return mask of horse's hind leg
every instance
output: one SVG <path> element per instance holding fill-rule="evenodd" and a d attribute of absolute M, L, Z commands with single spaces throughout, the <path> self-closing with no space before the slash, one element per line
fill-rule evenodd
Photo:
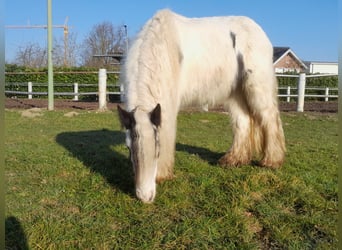
<path fill-rule="evenodd" d="M 266 109 L 261 110 L 257 115 L 257 119 L 263 135 L 262 155 L 263 155 L 259 165 L 267 167 L 276 168 L 281 166 L 284 160 L 285 154 L 285 141 L 279 112 L 277 107 L 278 106 L 274 105 Z"/>
<path fill-rule="evenodd" d="M 274 75 L 269 74 L 269 77 L 265 74 L 258 78 L 252 75 L 247 76 L 248 79 L 245 83 L 244 90 L 251 114 L 253 118 L 256 130 L 256 131 L 260 131 L 261 136 L 257 136 L 256 139 L 255 145 L 261 149 L 262 157 L 260 165 L 273 168 L 276 168 L 281 166 L 284 160 L 285 152 L 285 142 L 283 130 L 279 112 L 276 91 L 276 80 Z"/>
<path fill-rule="evenodd" d="M 260 113 L 260 120 L 263 136 L 264 134 L 263 157 L 261 161 L 260 160 L 260 165 L 266 167 L 277 168 L 281 166 L 284 160 L 285 154 L 285 144 L 283 131 L 279 113 L 276 107 L 270 109 Z"/>
<path fill-rule="evenodd" d="M 232 127 L 233 131 L 233 142 L 231 147 L 227 153 L 219 160 L 219 164 L 223 166 L 236 166 L 247 165 L 251 162 L 252 158 L 252 150 L 251 129 L 251 122 L 247 105 L 241 96 L 236 95 L 229 101 L 228 106 L 230 111 Z"/>

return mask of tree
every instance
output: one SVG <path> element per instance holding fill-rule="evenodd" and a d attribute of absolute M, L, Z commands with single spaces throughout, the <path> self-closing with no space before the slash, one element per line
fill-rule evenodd
<path fill-rule="evenodd" d="M 54 39 L 53 46 L 53 61 L 55 66 L 76 66 L 79 64 L 80 50 L 80 45 L 77 44 L 77 35 L 74 33 L 69 33 L 68 36 L 67 40 L 65 40 L 65 37 L 61 37 L 58 39 Z"/>
<path fill-rule="evenodd" d="M 16 59 L 15 63 L 19 65 L 24 66 L 35 68 L 39 68 L 47 65 L 47 52 L 46 48 L 42 48 L 38 43 L 29 43 L 24 46 L 19 47 L 19 48 L 16 54 Z"/>
<path fill-rule="evenodd" d="M 83 50 L 82 57 L 84 66 L 101 67 L 109 67 L 113 59 L 103 55 L 108 55 L 118 53 L 123 53 L 125 50 L 125 33 L 123 27 L 115 27 L 112 23 L 108 22 L 103 22 L 93 26 L 93 28 L 85 39 L 83 43 Z M 95 56 L 105 56 L 103 57 L 93 57 Z"/>
<path fill-rule="evenodd" d="M 67 41 L 62 37 L 58 39 L 54 38 L 53 47 L 53 64 L 56 66 L 77 66 L 79 63 L 79 57 L 80 47 L 77 43 L 77 37 L 75 33 L 69 33 Z M 25 45 L 18 48 L 16 55 L 15 63 L 22 66 L 37 68 L 46 67 L 47 65 L 47 48 L 42 46 L 37 43 L 29 43 Z"/>

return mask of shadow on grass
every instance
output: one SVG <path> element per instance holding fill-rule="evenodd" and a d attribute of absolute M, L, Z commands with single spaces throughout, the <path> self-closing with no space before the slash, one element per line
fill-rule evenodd
<path fill-rule="evenodd" d="M 125 140 L 125 133 L 118 131 L 114 131 L 103 129 L 104 130 L 99 130 L 76 132 L 64 132 L 57 135 L 56 141 L 65 148 L 75 157 L 81 161 L 88 168 L 92 171 L 101 174 L 111 186 L 118 189 L 134 197 L 134 181 L 132 167 L 127 156 L 110 148 L 116 145 L 123 144 Z"/>
<path fill-rule="evenodd" d="M 20 221 L 15 217 L 11 216 L 6 218 L 5 223 L 5 249 L 16 249 L 27 250 L 29 249 L 26 235 L 22 227 Z"/>
<path fill-rule="evenodd" d="M 224 154 L 224 152 L 219 153 L 217 152 L 212 152 L 212 151 L 202 147 L 193 146 L 185 144 L 179 143 L 177 143 L 176 146 L 176 150 L 178 151 L 182 151 L 190 154 L 197 155 L 203 160 L 208 162 L 210 165 L 214 166 L 218 166 L 218 161 Z"/>
<path fill-rule="evenodd" d="M 208 162 L 211 166 L 218 167 L 220 166 L 218 162 L 219 160 L 226 152 L 214 152 L 205 148 L 201 147 L 194 146 L 178 143 L 176 145 L 176 150 L 186 152 L 190 154 L 196 155 L 202 159 L 203 160 Z M 248 165 L 250 166 L 257 167 L 261 167 L 259 162 L 257 159 L 253 159 Z"/>
<path fill-rule="evenodd" d="M 92 171 L 101 174 L 111 186 L 120 190 L 125 193 L 135 197 L 134 193 L 134 175 L 132 169 L 131 163 L 127 156 L 112 149 L 114 145 L 124 144 L 125 138 L 125 133 L 118 131 L 105 130 L 99 130 L 75 132 L 64 132 L 57 135 L 56 141 L 70 152 L 72 156 L 78 159 L 88 168 Z M 213 152 L 205 148 L 188 145 L 177 142 L 175 150 L 197 155 L 202 159 L 211 165 L 216 166 L 219 159 L 224 153 Z"/>

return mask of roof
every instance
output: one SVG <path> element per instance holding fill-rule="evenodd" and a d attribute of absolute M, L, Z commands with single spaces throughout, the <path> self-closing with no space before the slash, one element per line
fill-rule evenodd
<path fill-rule="evenodd" d="M 274 63 L 280 59 L 290 48 L 288 47 L 273 47 L 273 61 Z"/>
<path fill-rule="evenodd" d="M 314 64 L 321 64 L 330 65 L 334 65 L 338 64 L 338 62 L 328 61 L 305 61 L 303 62 L 307 65 Z"/>
<path fill-rule="evenodd" d="M 304 63 L 304 62 L 300 60 L 290 48 L 291 47 L 273 47 L 273 63 L 274 65 L 279 61 L 285 56 L 288 54 L 291 54 L 299 63 L 304 69 L 307 69 L 307 67 Z"/>

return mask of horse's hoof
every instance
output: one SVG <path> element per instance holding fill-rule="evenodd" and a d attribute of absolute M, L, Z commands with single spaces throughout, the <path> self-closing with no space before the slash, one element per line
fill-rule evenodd
<path fill-rule="evenodd" d="M 251 162 L 249 160 L 239 159 L 229 154 L 226 154 L 220 158 L 218 162 L 222 167 L 230 168 L 233 167 L 239 167 L 243 165 L 247 165 Z"/>
<path fill-rule="evenodd" d="M 259 164 L 262 167 L 264 167 L 272 169 L 277 169 L 281 167 L 283 163 L 283 160 L 274 161 L 265 158 L 261 160 Z"/>

